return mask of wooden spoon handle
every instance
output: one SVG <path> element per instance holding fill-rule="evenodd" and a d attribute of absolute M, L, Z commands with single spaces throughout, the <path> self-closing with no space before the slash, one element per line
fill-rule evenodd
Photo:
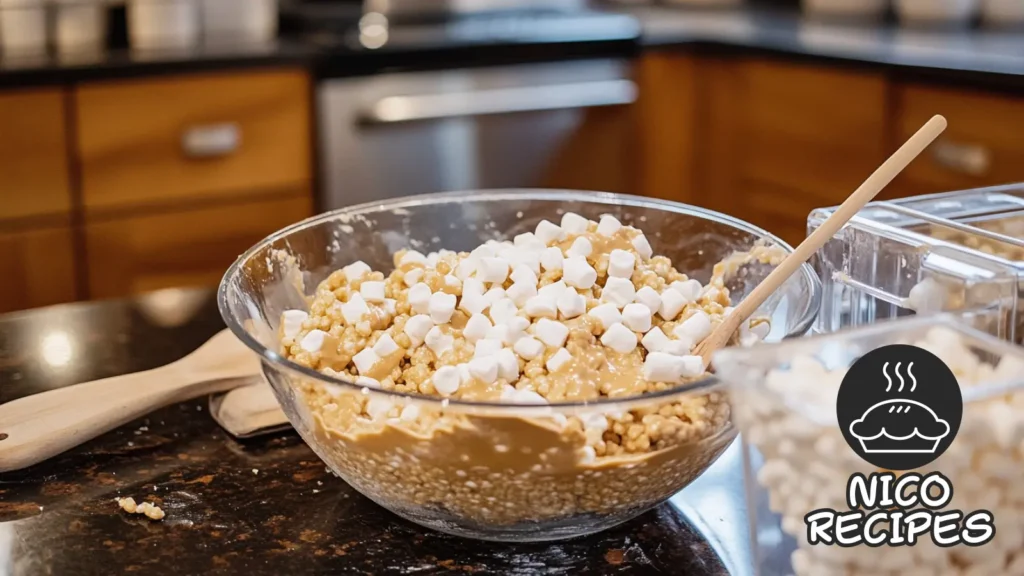
<path fill-rule="evenodd" d="M 211 393 L 226 390 L 248 382 L 237 378 L 221 378 L 209 379 L 209 375 L 193 375 L 176 363 L 156 369 L 108 378 L 39 393 L 0 405 L 0 473 L 28 467 L 61 453 L 161 407 Z M 226 371 L 222 376 L 233 376 Z"/>

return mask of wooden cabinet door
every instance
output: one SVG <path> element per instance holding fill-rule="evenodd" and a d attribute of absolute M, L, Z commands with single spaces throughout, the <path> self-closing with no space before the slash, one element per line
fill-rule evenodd
<path fill-rule="evenodd" d="M 0 93 L 0 220 L 5 219 L 67 214 L 71 205 L 68 177 L 66 132 L 63 93 L 57 89 L 14 91 Z"/>
<path fill-rule="evenodd" d="M 170 287 L 189 286 L 216 286 L 227 268 L 240 254 L 261 239 L 280 228 L 309 216 L 311 212 L 310 195 L 260 201 L 147 215 L 89 221 L 86 226 L 86 243 L 89 295 L 93 298 L 117 297 Z"/>
<path fill-rule="evenodd" d="M 18 231 L 0 232 L 0 275 L 3 279 L 0 283 L 0 313 L 73 301 L 77 296 L 73 235 L 69 226 L 61 225 L 55 227 Z"/>

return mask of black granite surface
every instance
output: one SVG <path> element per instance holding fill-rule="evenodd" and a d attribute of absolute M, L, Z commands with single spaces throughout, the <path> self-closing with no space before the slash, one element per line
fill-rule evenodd
<path fill-rule="evenodd" d="M 231 438 L 210 419 L 205 398 L 162 409 L 47 462 L 25 470 L 0 475 L 0 574 L 324 574 L 706 574 L 747 573 L 741 544 L 746 531 L 735 465 L 718 463 L 702 479 L 664 505 L 624 525 L 594 536 L 548 544 L 508 545 L 472 541 L 432 532 L 399 519 L 358 494 L 330 472 L 293 432 L 239 442 Z M 142 299 L 62 306 L 0 317 L 0 404 L 29 394 L 82 381 L 155 367 L 185 355 L 222 327 L 211 293 L 179 291 Z M 158 522 L 121 512 L 114 500 L 118 495 L 154 502 L 165 510 L 166 518 Z"/>

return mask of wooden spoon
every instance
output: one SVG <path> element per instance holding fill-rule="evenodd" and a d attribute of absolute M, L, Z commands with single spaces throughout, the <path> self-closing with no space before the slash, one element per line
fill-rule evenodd
<path fill-rule="evenodd" d="M 177 361 L 156 369 L 103 379 L 39 393 L 0 405 L 0 473 L 28 467 L 61 453 L 161 407 L 252 382 L 251 378 L 260 375 L 259 358 L 227 330 L 223 330 L 192 353 Z"/>
<path fill-rule="evenodd" d="M 742 322 L 747 320 L 765 301 L 772 294 L 865 205 L 869 202 L 943 132 L 947 125 L 946 119 L 939 115 L 934 116 L 877 169 L 858 189 L 853 192 L 826 221 L 810 235 L 743 299 L 725 319 L 696 347 L 694 354 L 702 357 L 706 366 L 710 365 L 712 354 L 727 344 Z"/>

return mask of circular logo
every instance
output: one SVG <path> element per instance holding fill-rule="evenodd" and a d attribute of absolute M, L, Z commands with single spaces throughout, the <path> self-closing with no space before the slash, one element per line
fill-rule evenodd
<path fill-rule="evenodd" d="M 934 461 L 949 447 L 959 430 L 963 411 L 963 403 L 959 385 L 952 371 L 935 355 L 919 347 L 908 345 L 890 345 L 873 350 L 856 361 L 844 377 L 839 390 L 836 409 L 838 421 L 843 435 L 850 446 L 862 459 L 879 468 L 898 471 L 918 468 Z"/>

